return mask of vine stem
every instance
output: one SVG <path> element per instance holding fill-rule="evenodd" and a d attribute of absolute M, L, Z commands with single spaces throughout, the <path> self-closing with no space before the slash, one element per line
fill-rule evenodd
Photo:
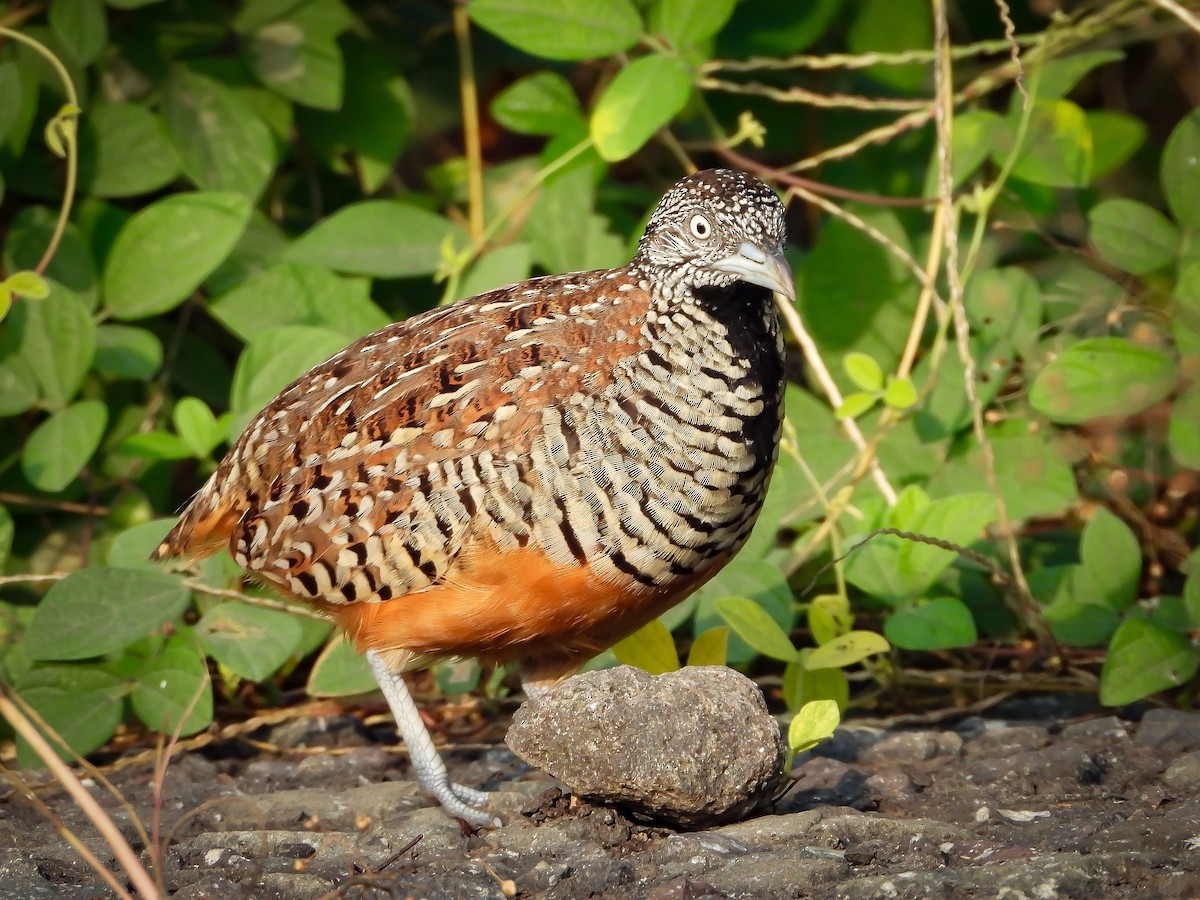
<path fill-rule="evenodd" d="M 78 178 L 78 161 L 76 132 L 74 128 L 67 130 L 65 138 L 66 162 L 67 166 L 66 183 L 57 221 L 49 243 L 35 270 L 39 274 L 43 274 L 55 254 L 65 232 L 69 219 Z M 71 108 L 77 112 L 80 108 L 78 96 L 69 74 L 59 59 L 44 45 L 27 35 L 0 25 L 0 35 L 24 44 L 46 59 L 62 82 Z"/>
<path fill-rule="evenodd" d="M 955 334 L 955 341 L 964 370 L 963 377 L 965 391 L 971 411 L 973 430 L 981 448 L 989 487 L 995 499 L 998 525 L 1008 553 L 1012 585 L 1020 606 L 1018 613 L 1022 621 L 1033 630 L 1043 646 L 1054 647 L 1055 642 L 1031 592 L 1022 564 L 1016 535 L 1008 516 L 1006 502 L 998 480 L 994 449 L 986 433 L 982 405 L 976 387 L 976 364 L 970 348 L 970 327 L 964 304 L 964 285 L 960 266 L 957 211 L 953 194 L 952 141 L 954 111 L 952 59 L 946 0 L 931 0 L 934 22 L 934 45 L 937 56 L 934 68 L 936 101 L 934 119 L 937 138 L 936 156 L 939 207 L 944 217 L 945 272 L 947 281 L 948 303 Z M 1026 114 L 1032 104 L 1026 103 Z"/>
<path fill-rule="evenodd" d="M 466 5 L 461 3 L 454 6 L 453 21 L 459 58 L 460 75 L 459 82 L 463 122 L 465 151 L 467 160 L 468 206 L 468 221 L 470 236 L 477 242 L 485 231 L 483 168 L 477 85 L 474 68 L 470 32 L 470 21 Z"/>

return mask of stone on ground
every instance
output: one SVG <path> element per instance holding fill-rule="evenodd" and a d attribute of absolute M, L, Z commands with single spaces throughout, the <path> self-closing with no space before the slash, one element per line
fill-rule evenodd
<path fill-rule="evenodd" d="M 576 675 L 523 705 L 516 714 L 506 740 L 516 755 L 567 785 L 576 794 L 595 803 L 618 806 L 638 818 L 688 828 L 739 820 L 767 803 L 780 783 L 785 752 L 778 724 L 768 712 L 759 689 L 750 679 L 726 667 L 689 667 L 657 677 L 630 666 Z"/>

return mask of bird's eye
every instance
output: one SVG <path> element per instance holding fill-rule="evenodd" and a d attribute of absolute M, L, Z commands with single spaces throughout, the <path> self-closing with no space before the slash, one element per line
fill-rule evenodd
<path fill-rule="evenodd" d="M 708 219 L 703 215 L 697 214 L 690 219 L 690 230 L 693 236 L 699 239 L 707 239 L 712 234 L 712 226 Z"/>

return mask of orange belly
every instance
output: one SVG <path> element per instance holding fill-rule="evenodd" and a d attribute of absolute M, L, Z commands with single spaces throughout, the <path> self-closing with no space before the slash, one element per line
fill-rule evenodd
<path fill-rule="evenodd" d="M 360 652 L 401 650 L 425 657 L 461 656 L 478 658 L 491 665 L 519 660 L 530 668 L 569 670 L 632 632 L 680 601 L 721 567 L 717 563 L 702 575 L 681 579 L 665 587 L 649 587 L 631 580 L 622 584 L 600 578 L 587 566 L 562 566 L 547 559 L 539 549 L 526 548 L 516 552 L 476 554 L 463 572 L 430 588 L 384 602 L 322 605 L 348 632 Z"/>

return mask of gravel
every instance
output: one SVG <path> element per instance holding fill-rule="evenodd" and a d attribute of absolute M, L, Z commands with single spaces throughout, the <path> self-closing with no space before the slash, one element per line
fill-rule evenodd
<path fill-rule="evenodd" d="M 497 790 L 497 806 L 506 826 L 472 834 L 428 804 L 410 780 L 405 759 L 380 748 L 355 716 L 334 714 L 253 734 L 257 745 L 227 742 L 173 760 L 159 802 L 167 846 L 161 875 L 169 893 L 186 900 L 307 900 L 318 897 L 609 898 L 692 900 L 699 898 L 966 898 L 984 896 L 1059 898 L 1200 897 L 1200 715 L 1155 708 L 1136 721 L 1106 714 L 1080 715 L 1076 698 L 1063 698 L 1062 715 L 1042 696 L 1027 719 L 1010 703 L 1004 720 L 972 718 L 915 731 L 844 727 L 835 739 L 794 760 L 795 785 L 769 812 L 732 824 L 688 830 L 638 823 L 617 810 L 580 800 L 503 749 L 448 755 L 453 778 Z M 108 897 L 103 884 L 27 800 L 13 793 L 0 804 L 0 897 Z M 38 794 L 104 863 L 113 866 L 112 854 L 61 790 L 48 786 Z M 155 799 L 149 766 L 130 766 L 112 778 L 138 819 L 149 824 Z M 92 791 L 148 861 L 128 811 L 94 785 Z M 284 749 L 274 753 L 259 750 L 263 741 Z"/>

